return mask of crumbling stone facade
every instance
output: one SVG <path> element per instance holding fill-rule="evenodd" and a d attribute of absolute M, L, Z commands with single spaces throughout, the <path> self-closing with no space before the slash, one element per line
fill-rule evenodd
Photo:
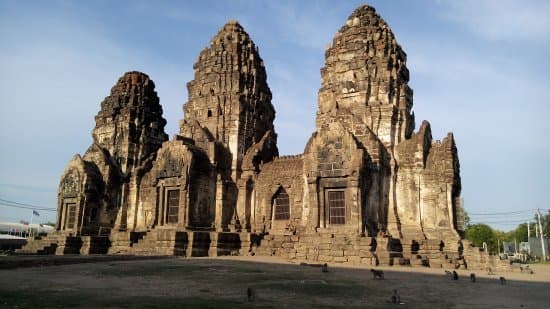
<path fill-rule="evenodd" d="M 302 154 L 279 157 L 274 124 L 275 112 L 263 62 L 253 41 L 237 21 L 228 22 L 201 52 L 194 66 L 194 79 L 187 84 L 189 99 L 183 106 L 184 114 L 179 134 L 169 141 L 164 131 L 165 122 L 153 82 L 144 73 L 128 72 L 121 78 L 101 105 L 93 132 L 94 142 L 83 157 L 75 156 L 64 173 L 60 184 L 57 229 L 42 245 L 31 243 L 29 248 L 58 253 L 76 252 L 73 247 L 80 245 L 80 253 L 107 252 L 114 254 L 183 255 L 194 256 L 233 254 L 267 254 L 308 261 L 401 265 L 460 266 L 498 268 L 494 258 L 478 253 L 461 239 L 463 214 L 460 202 L 461 187 L 457 149 L 451 133 L 441 141 L 433 141 L 429 122 L 424 121 L 416 134 L 412 90 L 408 87 L 409 74 L 405 55 L 385 21 L 369 6 L 363 5 L 356 9 L 337 33 L 325 52 L 325 65 L 321 70 L 316 127 Z"/>

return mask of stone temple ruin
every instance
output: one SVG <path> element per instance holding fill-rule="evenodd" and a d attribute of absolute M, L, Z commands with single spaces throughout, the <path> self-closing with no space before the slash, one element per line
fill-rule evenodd
<path fill-rule="evenodd" d="M 92 254 L 214 256 L 221 255 L 274 255 L 296 260 L 381 265 L 419 265 L 439 267 L 497 268 L 498 260 L 463 240 L 463 211 L 460 201 L 461 184 L 456 144 L 451 133 L 441 141 L 432 140 L 430 125 L 426 120 L 414 133 L 413 92 L 408 86 L 409 72 L 406 66 L 406 55 L 397 42 L 389 26 L 370 6 L 363 5 L 356 9 L 337 33 L 325 53 L 325 65 L 321 70 L 316 128 L 301 155 L 279 156 L 274 125 L 275 112 L 263 62 L 254 43 L 240 24 L 234 21 L 227 23 L 201 52 L 194 66 L 194 79 L 187 84 L 189 99 L 183 106 L 184 114 L 179 133 L 170 141 L 164 131 L 165 121 L 153 81 L 144 73 L 130 71 L 122 76 L 102 103 L 93 132 L 93 143 L 83 156 L 75 155 L 64 172 L 59 186 L 57 223 L 56 232 L 31 242 L 20 251 L 47 254 Z"/>

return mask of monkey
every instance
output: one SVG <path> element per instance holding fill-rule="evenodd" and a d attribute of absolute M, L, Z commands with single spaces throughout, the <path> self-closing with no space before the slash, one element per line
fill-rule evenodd
<path fill-rule="evenodd" d="M 528 274 L 532 274 L 534 273 L 532 269 L 530 269 L 529 265 L 527 265 L 524 267 L 520 266 L 520 270 L 522 274 L 525 270 Z"/>
<path fill-rule="evenodd" d="M 393 292 L 393 294 L 391 298 L 391 303 L 394 304 L 399 304 L 400 302 L 400 296 L 398 294 L 396 289 L 394 289 Z"/>
<path fill-rule="evenodd" d="M 476 277 L 475 273 L 471 273 L 470 276 L 470 281 L 472 282 L 476 282 Z"/>
<path fill-rule="evenodd" d="M 328 267 L 327 263 L 326 263 L 322 265 L 321 270 L 323 273 L 327 273 L 328 271 Z"/>
<path fill-rule="evenodd" d="M 452 280 L 458 280 L 458 275 L 456 271 L 453 271 L 452 274 Z"/>
<path fill-rule="evenodd" d="M 373 274 L 373 279 L 384 279 L 384 272 L 381 270 L 370 269 Z"/>
<path fill-rule="evenodd" d="M 247 289 L 247 298 L 249 302 L 255 301 L 254 300 L 254 296 L 255 292 L 253 288 L 249 287 Z"/>
<path fill-rule="evenodd" d="M 501 285 L 505 285 L 506 284 L 506 280 L 505 277 L 500 277 L 500 281 Z"/>
<path fill-rule="evenodd" d="M 393 293 L 389 301 L 386 302 L 389 303 L 394 304 L 398 304 L 402 305 L 406 303 L 401 302 L 400 296 L 399 295 L 396 289 L 395 290 L 394 288 Z"/>
<path fill-rule="evenodd" d="M 452 276 L 452 272 L 451 272 L 447 270 L 445 270 L 445 274 L 451 276 Z"/>

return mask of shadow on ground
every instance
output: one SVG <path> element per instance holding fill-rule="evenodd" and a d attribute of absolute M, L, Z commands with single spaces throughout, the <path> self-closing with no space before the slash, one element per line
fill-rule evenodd
<path fill-rule="evenodd" d="M 100 308 L 297 308 L 306 306 L 312 308 L 387 308 L 394 290 L 398 293 L 403 303 L 399 308 L 485 308 L 489 307 L 508 308 L 544 308 L 548 303 L 548 283 L 508 280 L 506 285 L 501 285 L 499 278 L 478 278 L 476 283 L 469 282 L 468 273 L 461 273 L 458 281 L 450 280 L 441 269 L 441 275 L 392 270 L 385 270 L 385 280 L 374 280 L 369 269 L 359 268 L 329 267 L 329 273 L 323 273 L 319 267 L 302 266 L 285 263 L 261 263 L 246 261 L 215 259 L 172 259 L 161 259 L 125 261 L 101 261 L 92 263 L 42 267 L 7 269 L 0 270 L 0 307 L 15 308 L 67 308 L 71 307 Z M 248 287 L 253 291 L 253 300 L 249 302 L 247 294 Z"/>

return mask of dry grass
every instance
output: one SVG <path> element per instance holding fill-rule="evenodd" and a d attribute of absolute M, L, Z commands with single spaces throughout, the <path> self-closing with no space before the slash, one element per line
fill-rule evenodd
<path fill-rule="evenodd" d="M 337 307 L 356 308 L 387 308 L 393 289 L 397 290 L 405 304 L 399 308 L 517 308 L 521 305 L 533 308 L 544 308 L 549 302 L 548 292 L 550 277 L 550 267 L 545 265 L 534 265 L 535 275 L 514 273 L 507 275 L 507 285 L 500 285 L 499 276 L 484 276 L 479 273 L 477 283 L 469 283 L 467 272 L 460 273 L 459 281 L 452 281 L 444 275 L 443 270 L 416 269 L 386 269 L 385 280 L 373 280 L 368 268 L 329 267 L 329 273 L 322 273 L 320 268 L 296 265 L 268 258 L 251 257 L 224 259 L 218 258 L 172 259 L 107 262 L 0 270 L 0 307 L 17 308 L 64 308 L 73 307 L 96 308 L 226 308 L 333 308 Z M 246 291 L 249 286 L 256 292 L 254 302 L 247 301 Z"/>

